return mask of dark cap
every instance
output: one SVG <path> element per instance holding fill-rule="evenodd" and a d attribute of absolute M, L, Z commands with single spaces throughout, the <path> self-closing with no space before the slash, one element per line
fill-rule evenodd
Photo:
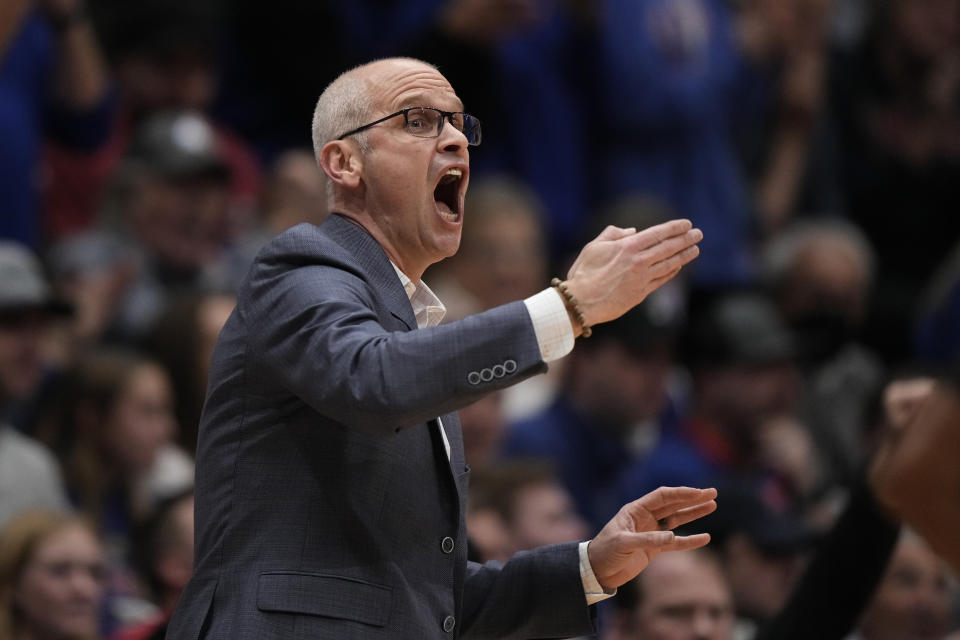
<path fill-rule="evenodd" d="M 230 169 L 218 145 L 215 131 L 205 117 L 193 111 L 170 111 L 156 114 L 147 118 L 137 129 L 128 152 L 128 159 L 148 170 L 170 179 L 205 177 L 221 181 L 229 181 Z"/>
<path fill-rule="evenodd" d="M 692 364 L 709 365 L 766 364 L 792 358 L 795 353 L 792 337 L 787 327 L 770 301 L 757 294 L 741 294 L 737 293 L 716 299 L 701 313 L 694 316 L 687 342 L 689 360 Z"/>
<path fill-rule="evenodd" d="M 805 521 L 783 497 L 773 481 L 752 480 L 748 482 L 725 483 L 718 487 L 717 510 L 699 522 L 700 529 L 710 533 L 715 542 L 721 545 L 732 535 L 743 534 L 755 545 L 763 551 L 771 553 L 787 553 L 807 551 L 819 540 L 820 533 Z"/>
<path fill-rule="evenodd" d="M 685 310 L 685 301 L 682 290 L 666 286 L 648 296 L 642 303 L 615 320 L 593 327 L 593 337 L 583 343 L 583 348 L 588 348 L 606 341 L 616 342 L 632 353 L 642 356 L 672 347 L 682 326 Z"/>
<path fill-rule="evenodd" d="M 72 307 L 54 295 L 37 258 L 27 247 L 11 241 L 0 241 L 0 315 L 30 310 L 41 310 L 49 313 L 64 315 L 72 312 Z"/>

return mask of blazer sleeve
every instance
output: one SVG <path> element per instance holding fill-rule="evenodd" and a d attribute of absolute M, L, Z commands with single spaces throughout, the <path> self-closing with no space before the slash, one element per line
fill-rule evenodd
<path fill-rule="evenodd" d="M 595 634 L 595 608 L 587 605 L 579 570 L 578 542 L 546 546 L 528 551 L 519 552 L 506 563 L 468 564 L 463 603 L 462 617 L 464 624 L 461 637 L 465 640 L 493 639 L 560 638 Z"/>
<path fill-rule="evenodd" d="M 303 400 L 321 415 L 350 426 L 378 429 L 404 427 L 451 412 L 496 389 L 506 387 L 545 369 L 529 315 L 523 302 L 514 302 L 453 323 L 411 332 L 396 313 L 391 317 L 376 289 L 356 267 L 326 257 L 320 264 L 296 265 L 256 262 L 243 298 L 248 303 L 239 312 L 251 341 L 251 357 L 258 358 L 264 375 L 256 384 L 266 387 L 277 385 Z M 394 325 L 387 329 L 385 315 Z"/>

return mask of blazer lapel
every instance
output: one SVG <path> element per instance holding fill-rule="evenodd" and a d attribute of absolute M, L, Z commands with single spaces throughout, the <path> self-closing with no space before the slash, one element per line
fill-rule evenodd
<path fill-rule="evenodd" d="M 364 228 L 341 215 L 334 213 L 320 226 L 329 236 L 355 256 L 360 267 L 374 284 L 374 288 L 381 296 L 383 302 L 392 315 L 403 323 L 408 330 L 417 329 L 417 323 L 409 299 L 392 264 L 380 245 Z"/>

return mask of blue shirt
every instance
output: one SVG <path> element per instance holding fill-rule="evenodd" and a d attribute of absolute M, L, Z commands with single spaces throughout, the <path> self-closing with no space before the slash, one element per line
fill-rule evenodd
<path fill-rule="evenodd" d="M 38 11 L 33 11 L 26 16 L 19 32 L 14 35 L 0 64 L 0 202 L 3 208 L 0 214 L 0 237 L 14 239 L 34 248 L 40 244 L 42 227 L 39 217 L 38 194 L 40 183 L 40 159 L 44 135 L 49 134 L 65 145 L 81 149 L 93 149 L 106 139 L 116 102 L 113 92 L 107 92 L 99 104 L 87 111 L 76 111 L 57 105 L 51 94 L 55 72 L 55 39 L 50 27 Z"/>

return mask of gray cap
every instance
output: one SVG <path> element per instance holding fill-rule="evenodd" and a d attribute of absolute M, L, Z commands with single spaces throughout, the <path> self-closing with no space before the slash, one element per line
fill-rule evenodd
<path fill-rule="evenodd" d="M 18 243 L 10 241 L 0 241 L 0 313 L 5 313 L 36 309 L 58 314 L 70 313 L 73 309 L 69 304 L 57 298 L 54 294 L 35 255 L 26 247 Z"/>
<path fill-rule="evenodd" d="M 190 111 L 166 111 L 150 116 L 137 128 L 128 152 L 128 159 L 149 170 L 171 179 L 206 177 L 226 181 L 230 179 L 230 169 L 218 145 L 215 131 L 205 117 L 198 113 Z"/>

